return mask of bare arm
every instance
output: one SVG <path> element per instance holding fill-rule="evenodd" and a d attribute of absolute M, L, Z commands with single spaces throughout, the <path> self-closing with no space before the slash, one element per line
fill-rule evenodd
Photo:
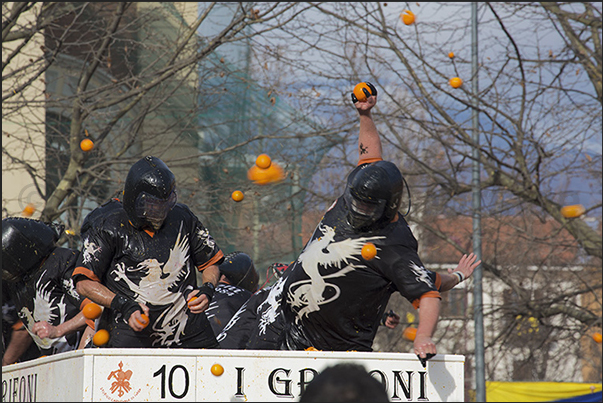
<path fill-rule="evenodd" d="M 87 279 L 82 279 L 77 282 L 76 287 L 77 292 L 82 296 L 89 298 L 92 301 L 105 307 L 110 308 L 113 301 L 117 294 L 114 293 L 105 286 L 99 282 Z M 141 315 L 141 310 L 135 310 L 127 319 L 129 326 L 136 331 L 140 331 L 146 327 L 143 323 L 145 322 Z M 149 316 L 149 309 L 145 304 L 139 303 L 143 313 Z"/>
<path fill-rule="evenodd" d="M 10 341 L 7 346 L 2 358 L 2 366 L 9 365 L 17 362 L 20 357 L 25 353 L 33 341 L 33 340 L 27 330 L 23 327 L 17 330 L 13 329 Z"/>
<path fill-rule="evenodd" d="M 453 288 L 461 282 L 461 278 L 466 281 L 473 273 L 476 267 L 480 265 L 482 260 L 476 261 L 477 257 L 474 253 L 470 253 L 472 254 L 462 256 L 456 269 L 448 269 L 448 274 L 444 273 L 440 274 L 441 279 L 440 292 L 444 292 L 449 290 Z M 460 279 L 458 275 L 453 273 L 455 272 L 461 273 L 461 277 Z"/>
<path fill-rule="evenodd" d="M 110 308 L 112 301 L 116 294 L 111 291 L 105 286 L 97 281 L 84 279 L 76 282 L 76 290 L 81 296 L 89 298 L 92 301 L 105 307 Z"/>
<path fill-rule="evenodd" d="M 436 329 L 439 316 L 441 302 L 439 298 L 435 298 L 425 297 L 420 300 L 419 311 L 419 324 L 414 342 L 414 353 L 422 358 L 426 358 L 428 354 L 436 354 L 436 348 L 435 344 L 432 340 L 432 337 Z"/>
<path fill-rule="evenodd" d="M 216 286 L 218 282 L 220 277 L 220 273 L 219 268 L 217 265 L 213 265 L 208 267 L 202 272 L 202 279 L 203 283 L 210 282 Z"/>
<path fill-rule="evenodd" d="M 365 159 L 382 159 L 382 147 L 380 138 L 375 124 L 372 117 L 371 110 L 377 103 L 377 96 L 368 96 L 366 101 L 358 101 L 354 104 L 359 114 L 360 127 L 358 145 L 359 157 L 359 161 Z"/>
<path fill-rule="evenodd" d="M 90 339 L 92 339 L 95 333 L 95 331 L 92 327 L 88 326 L 87 326 L 83 333 L 82 337 L 78 346 L 78 350 L 81 349 L 85 348 Z"/>
<path fill-rule="evenodd" d="M 62 323 L 56 326 L 53 326 L 46 321 L 36 322 L 32 328 L 32 333 L 41 338 L 58 338 L 75 332 L 82 329 L 86 326 L 86 319 L 81 311 L 78 314 L 69 320 Z"/>

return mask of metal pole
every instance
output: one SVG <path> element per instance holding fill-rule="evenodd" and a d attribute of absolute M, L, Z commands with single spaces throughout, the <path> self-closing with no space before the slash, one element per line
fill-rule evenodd
<path fill-rule="evenodd" d="M 477 255 L 477 259 L 481 260 L 481 204 L 480 171 L 479 135 L 478 104 L 478 59 L 477 2 L 471 2 L 471 9 L 472 25 L 471 29 L 472 45 L 472 139 L 474 144 L 473 148 L 472 193 L 473 219 L 473 252 Z M 485 379 L 484 350 L 483 308 L 482 291 L 482 264 L 475 269 L 473 276 L 474 282 L 474 308 L 475 340 L 476 402 L 486 402 Z"/>

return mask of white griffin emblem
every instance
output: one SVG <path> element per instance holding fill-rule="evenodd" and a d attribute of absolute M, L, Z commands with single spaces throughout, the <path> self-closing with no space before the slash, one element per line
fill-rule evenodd
<path fill-rule="evenodd" d="M 189 256 L 189 246 L 188 237 L 181 234 L 182 224 L 181 224 L 178 236 L 167 261 L 163 265 L 155 259 L 147 259 L 138 264 L 136 268 L 126 268 L 123 263 L 117 265 L 114 272 L 116 281 L 123 280 L 134 293 L 136 302 L 149 303 L 155 305 L 164 305 L 168 306 L 154 323 L 152 329 L 159 338 L 155 344 L 168 345 L 178 343 L 187 323 L 186 302 L 180 293 L 171 289 L 190 274 L 190 270 L 188 262 Z M 133 282 L 126 276 L 126 270 L 131 272 L 145 270 L 146 274 L 141 279 L 138 285 Z"/>
<path fill-rule="evenodd" d="M 76 288 L 71 278 L 67 279 L 62 279 L 62 284 L 64 289 L 69 295 L 75 299 L 80 299 L 80 296 L 76 289 Z"/>
<path fill-rule="evenodd" d="M 210 235 L 208 230 L 204 228 L 199 228 L 197 231 L 197 236 L 201 239 L 203 240 L 203 245 L 208 247 L 213 250 L 215 247 L 215 241 Z"/>
<path fill-rule="evenodd" d="M 287 302 L 295 307 L 304 307 L 297 313 L 297 321 L 312 312 L 320 310 L 320 306 L 338 298 L 340 294 L 339 287 L 325 281 L 326 279 L 340 277 L 355 269 L 355 266 L 349 263 L 350 260 L 358 260 L 363 246 L 368 242 L 385 238 L 384 236 L 366 237 L 355 239 L 346 239 L 334 243 L 335 230 L 331 227 L 321 224 L 317 228 L 324 235 L 311 241 L 298 257 L 298 261 L 305 272 L 311 278 L 293 283 L 289 288 Z M 321 276 L 320 267 L 329 268 L 337 267 L 341 270 L 326 276 Z M 327 288 L 333 288 L 329 298 L 325 300 L 324 293 Z"/>
<path fill-rule="evenodd" d="M 415 278 L 417 282 L 423 282 L 429 286 L 430 287 L 434 287 L 433 283 L 427 271 L 423 266 L 419 266 L 415 263 L 411 260 L 409 266 L 415 275 L 416 276 Z"/>
<path fill-rule="evenodd" d="M 84 241 L 82 252 L 83 256 L 83 262 L 84 264 L 89 263 L 93 260 L 98 261 L 96 255 L 99 251 L 100 253 L 101 248 L 92 242 L 91 243 L 87 237 Z"/>
<path fill-rule="evenodd" d="M 46 273 L 45 270 L 36 284 L 36 294 L 34 298 L 34 307 L 32 313 L 27 307 L 23 307 L 19 313 L 19 317 L 24 320 L 27 329 L 35 343 L 42 349 L 47 349 L 61 342 L 67 343 L 67 339 L 63 336 L 59 338 L 41 338 L 30 331 L 36 322 L 43 321 L 50 323 L 59 316 L 60 319 L 58 323 L 64 323 L 67 316 L 66 309 L 66 305 L 64 301 L 65 295 L 61 295 L 61 300 L 53 307 L 56 297 L 50 300 L 52 289 L 47 289 L 52 286 L 51 281 L 41 285 L 42 279 Z M 52 312 L 57 309 L 59 312 Z"/>
<path fill-rule="evenodd" d="M 263 303 L 258 306 L 257 313 L 260 313 L 259 330 L 259 334 L 262 335 L 266 333 L 267 326 L 276 320 L 281 312 L 279 308 L 284 284 L 285 283 L 284 278 L 281 277 L 274 285 L 266 299 Z"/>

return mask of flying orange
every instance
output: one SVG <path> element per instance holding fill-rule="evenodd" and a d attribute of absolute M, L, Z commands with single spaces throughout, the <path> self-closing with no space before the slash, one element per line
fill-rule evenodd
<path fill-rule="evenodd" d="M 86 304 L 82 310 L 83 315 L 88 319 L 92 320 L 96 319 L 100 316 L 102 312 L 102 308 L 97 304 L 93 302 L 89 302 L 91 303 Z"/>
<path fill-rule="evenodd" d="M 232 198 L 235 202 L 239 202 L 243 200 L 244 199 L 244 195 L 242 191 L 237 190 L 233 192 L 231 196 Z"/>
<path fill-rule="evenodd" d="M 87 152 L 93 149 L 94 145 L 93 141 L 87 138 L 84 138 L 80 143 L 80 147 L 83 151 Z"/>
<path fill-rule="evenodd" d="M 259 168 L 264 169 L 266 169 L 270 167 L 271 163 L 271 158 L 266 154 L 260 154 L 256 159 L 256 164 Z"/>
<path fill-rule="evenodd" d="M 454 88 L 459 88 L 462 84 L 463 82 L 461 78 L 457 77 L 454 77 L 449 80 L 449 84 Z"/>
<path fill-rule="evenodd" d="M 377 252 L 377 250 L 374 244 L 370 243 L 366 243 L 362 248 L 361 253 L 363 258 L 367 260 L 371 260 L 376 256 Z"/>
<path fill-rule="evenodd" d="M 93 341 L 94 345 L 99 346 L 101 346 L 105 344 L 109 341 L 110 336 L 108 331 L 104 329 L 99 329 L 101 330 L 97 331 L 93 337 Z"/>
<path fill-rule="evenodd" d="M 409 10 L 405 10 L 404 13 L 401 13 L 400 17 L 405 25 L 410 25 L 414 23 L 415 21 L 415 15 Z"/>

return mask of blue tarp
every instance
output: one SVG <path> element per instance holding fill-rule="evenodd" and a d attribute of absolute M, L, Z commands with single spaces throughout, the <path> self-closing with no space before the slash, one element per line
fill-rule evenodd
<path fill-rule="evenodd" d="M 593 393 L 584 395 L 582 395 L 573 397 L 560 400 L 555 400 L 555 402 L 602 402 L 602 391 L 601 391 Z"/>

